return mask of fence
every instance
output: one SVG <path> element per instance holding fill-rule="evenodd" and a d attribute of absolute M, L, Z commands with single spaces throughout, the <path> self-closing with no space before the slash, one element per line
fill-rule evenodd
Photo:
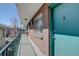
<path fill-rule="evenodd" d="M 6 43 L 6 45 L 1 49 L 0 50 L 0 56 L 16 56 L 17 54 L 20 41 L 21 37 L 21 33 L 20 33 L 15 36 L 17 37 L 12 38 L 12 40 Z"/>

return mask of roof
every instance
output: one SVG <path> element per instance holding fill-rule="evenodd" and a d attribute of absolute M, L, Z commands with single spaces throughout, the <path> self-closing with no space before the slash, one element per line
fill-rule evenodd
<path fill-rule="evenodd" d="M 0 24 L 0 28 L 6 28 L 9 27 L 3 24 Z"/>

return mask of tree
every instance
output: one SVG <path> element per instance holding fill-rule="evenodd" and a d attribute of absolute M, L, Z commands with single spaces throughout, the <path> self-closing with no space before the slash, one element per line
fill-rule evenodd
<path fill-rule="evenodd" d="M 18 27 L 18 19 L 16 18 L 11 18 L 10 20 L 12 24 L 13 29 L 14 28 Z"/>

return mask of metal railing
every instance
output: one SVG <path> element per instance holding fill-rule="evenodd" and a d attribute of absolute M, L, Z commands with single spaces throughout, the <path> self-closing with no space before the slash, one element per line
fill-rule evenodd
<path fill-rule="evenodd" d="M 12 40 L 7 43 L 0 51 L 0 56 L 16 56 L 17 54 L 20 41 L 21 37 L 21 33 L 20 33 L 15 36 L 17 37 L 12 38 Z"/>

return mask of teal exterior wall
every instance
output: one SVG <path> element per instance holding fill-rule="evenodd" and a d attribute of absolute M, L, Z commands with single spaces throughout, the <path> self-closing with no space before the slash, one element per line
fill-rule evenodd
<path fill-rule="evenodd" d="M 79 24 L 79 4 L 75 3 L 77 4 L 72 3 L 74 4 L 68 3 L 70 4 L 64 3 L 66 4 L 62 4 L 56 7 L 54 7 L 52 3 L 52 5 L 51 8 L 52 6 L 51 10 L 52 8 L 51 12 L 52 10 L 50 21 L 50 44 L 51 42 L 50 46 L 52 46 L 50 47 L 52 51 L 53 50 L 55 52 L 49 51 L 55 54 L 53 55 L 60 56 L 79 56 L 79 26 L 78 28 Z M 54 36 L 56 38 L 54 41 Z M 51 48 L 53 46 L 55 48 Z M 54 29 L 54 30 L 51 29 L 55 28 Z M 54 5 L 56 6 L 56 4 Z M 51 22 L 52 21 L 54 22 Z M 52 24 L 54 25 L 51 25 Z"/>
<path fill-rule="evenodd" d="M 66 4 L 62 4 L 55 8 L 53 12 L 54 15 L 53 20 L 54 18 L 54 25 L 55 33 L 59 34 L 70 35 L 79 36 L 79 26 L 78 28 L 79 24 L 79 4 L 68 4 L 64 3 Z"/>
<path fill-rule="evenodd" d="M 56 40 L 55 40 L 54 53 L 55 51 L 54 55 L 57 56 L 79 56 L 79 37 L 72 36 L 66 35 L 55 34 Z"/>

